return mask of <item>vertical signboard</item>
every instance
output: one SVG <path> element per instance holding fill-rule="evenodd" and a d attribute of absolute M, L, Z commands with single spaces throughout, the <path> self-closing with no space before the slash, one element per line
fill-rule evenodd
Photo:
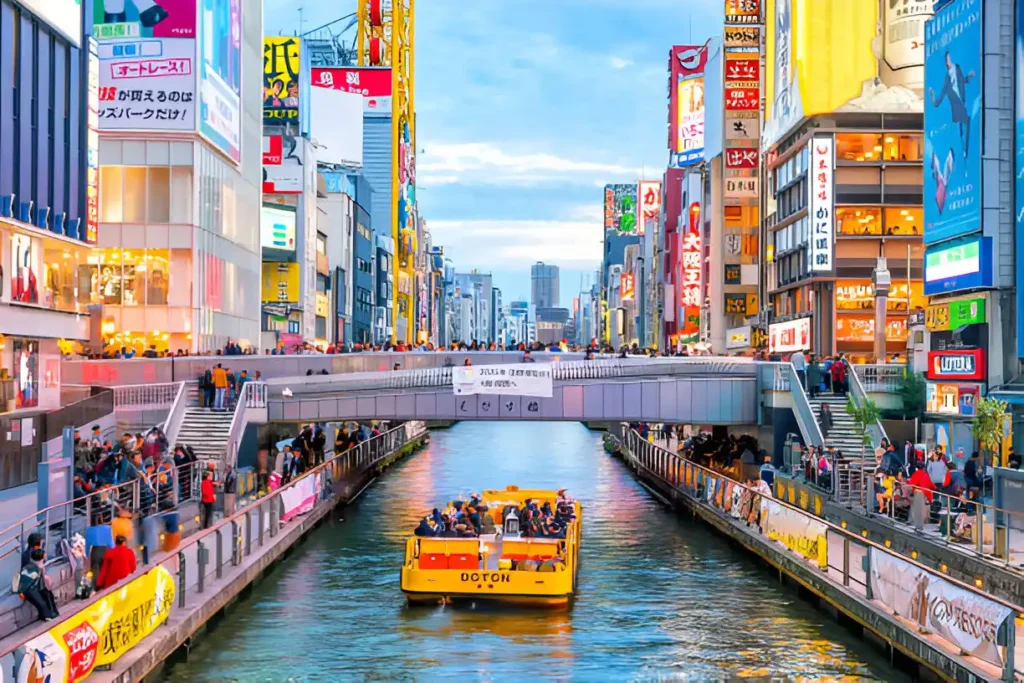
<path fill-rule="evenodd" d="M 656 229 L 660 217 L 661 205 L 661 183 L 657 181 L 641 181 L 638 186 L 639 217 L 638 234 L 643 236 L 646 232 L 650 223 L 650 230 Z"/>
<path fill-rule="evenodd" d="M 681 266 L 682 280 L 680 286 L 680 304 L 683 310 L 685 325 L 682 331 L 686 334 L 696 334 L 699 330 L 699 312 L 702 302 L 702 282 L 703 254 L 701 234 L 700 207 L 699 203 L 693 202 L 685 216 L 686 228 L 681 235 Z M 698 323 L 690 329 L 692 317 L 696 319 Z"/>
<path fill-rule="evenodd" d="M 725 0 L 725 25 L 738 25 L 755 24 L 760 24 L 761 0 Z"/>
<path fill-rule="evenodd" d="M 88 86 L 87 109 L 87 157 L 85 241 L 95 245 L 98 235 L 98 200 L 99 182 L 98 178 L 99 114 L 100 67 L 98 42 L 93 38 L 88 38 Z"/>
<path fill-rule="evenodd" d="M 237 163 L 240 159 L 241 114 L 240 110 L 241 78 L 241 0 L 201 0 L 201 12 L 202 29 L 199 60 L 200 75 L 199 88 L 199 132 L 232 160 Z"/>
<path fill-rule="evenodd" d="M 705 45 L 683 45 L 673 47 L 670 52 L 669 135 L 670 167 L 677 168 L 694 164 L 702 160 L 704 145 L 704 74 L 708 53 Z"/>
<path fill-rule="evenodd" d="M 810 142 L 810 167 L 808 173 L 809 202 L 808 202 L 811 231 L 810 258 L 810 270 L 815 273 L 832 271 L 834 267 L 834 200 L 833 191 L 834 139 L 830 136 L 815 138 Z"/>
<path fill-rule="evenodd" d="M 270 36 L 263 39 L 264 73 L 263 96 L 263 119 L 265 125 L 299 125 L 299 115 L 300 95 L 299 78 L 301 66 L 300 58 L 301 42 L 299 38 L 292 37 Z"/>
<path fill-rule="evenodd" d="M 639 229 L 637 215 L 638 201 L 637 194 L 638 184 L 613 184 L 605 186 L 605 228 L 622 235 L 637 235 Z"/>
<path fill-rule="evenodd" d="M 1016 89 L 1015 93 L 1016 141 L 1015 169 L 1016 173 L 1015 202 L 1016 229 L 1015 233 L 1016 247 L 1016 287 L 1018 293 L 1024 292 L 1024 2 L 1018 1 L 1016 5 L 1015 30 Z M 1017 314 L 1017 357 L 1024 357 L 1024 315 Z"/>
<path fill-rule="evenodd" d="M 925 70 L 926 98 L 924 110 L 925 141 L 924 208 L 925 227 L 923 241 L 929 244 L 980 231 L 981 207 L 982 50 L 982 0 L 960 0 L 938 11 L 925 25 Z"/>

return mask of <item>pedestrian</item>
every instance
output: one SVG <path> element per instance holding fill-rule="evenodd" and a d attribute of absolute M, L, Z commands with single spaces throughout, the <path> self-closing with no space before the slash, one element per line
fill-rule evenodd
<path fill-rule="evenodd" d="M 26 547 L 22 554 L 21 567 L 23 568 L 32 562 L 31 556 L 33 551 L 42 548 L 43 540 L 42 535 L 38 533 L 30 533 L 28 537 Z"/>
<path fill-rule="evenodd" d="M 45 551 L 41 548 L 34 548 L 30 554 L 30 563 L 22 568 L 15 583 L 16 592 L 27 602 L 33 605 L 37 610 L 40 619 L 47 622 L 59 616 L 54 596 L 51 590 L 51 579 L 45 572 Z"/>
<path fill-rule="evenodd" d="M 820 365 L 815 356 L 811 354 L 808 362 L 806 374 L 807 376 L 807 391 L 810 398 L 815 398 L 819 390 L 822 379 L 822 374 Z"/>
<path fill-rule="evenodd" d="M 819 423 L 823 438 L 827 439 L 828 433 L 832 428 L 834 424 L 833 417 L 831 413 L 830 404 L 824 401 L 821 405 L 819 415 Z"/>
<path fill-rule="evenodd" d="M 225 402 L 228 385 L 227 373 L 219 362 L 212 371 L 213 383 L 215 388 L 214 405 L 214 410 L 221 411 L 225 410 Z"/>
<path fill-rule="evenodd" d="M 234 514 L 235 509 L 236 497 L 237 476 L 235 471 L 229 463 L 226 468 L 223 484 L 224 502 L 224 514 L 225 518 L 229 517 Z"/>
<path fill-rule="evenodd" d="M 214 484 L 211 472 L 208 471 L 203 473 L 203 479 L 201 485 L 201 510 L 202 514 L 201 525 L 201 529 L 207 529 L 212 525 L 213 511 L 215 500 Z"/>
<path fill-rule="evenodd" d="M 797 374 L 801 386 L 806 390 L 807 383 L 806 366 L 806 360 L 802 350 L 796 350 L 791 356 L 791 362 Z"/>
<path fill-rule="evenodd" d="M 133 574 L 137 566 L 135 552 L 127 546 L 127 538 L 123 535 L 119 535 L 115 540 L 115 546 L 107 551 L 104 555 L 100 570 L 96 580 L 96 587 L 98 591 L 116 584 L 123 579 Z"/>

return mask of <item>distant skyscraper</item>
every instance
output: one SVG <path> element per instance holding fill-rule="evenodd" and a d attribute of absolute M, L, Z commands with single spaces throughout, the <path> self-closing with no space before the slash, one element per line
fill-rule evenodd
<path fill-rule="evenodd" d="M 559 267 L 554 265 L 546 265 L 541 261 L 531 267 L 531 303 L 538 308 L 559 308 Z"/>

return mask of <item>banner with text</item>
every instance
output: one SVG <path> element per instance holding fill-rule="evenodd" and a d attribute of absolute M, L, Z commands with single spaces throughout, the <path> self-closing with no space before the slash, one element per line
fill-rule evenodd
<path fill-rule="evenodd" d="M 914 621 L 951 642 L 962 651 L 998 666 L 1004 663 L 1001 650 L 997 643 L 997 634 L 1003 622 L 1013 614 L 1009 608 L 951 583 L 937 575 L 883 552 L 872 549 L 870 556 L 870 583 L 873 597 L 900 616 Z"/>
<path fill-rule="evenodd" d="M 455 395 L 487 394 L 494 395 L 552 397 L 553 393 L 552 368 L 550 364 L 509 364 L 473 367 L 453 367 L 453 386 Z"/>
<path fill-rule="evenodd" d="M 195 128 L 195 91 L 196 87 L 194 65 L 196 47 L 195 40 L 183 38 L 142 38 L 131 40 L 101 40 L 98 49 L 100 62 L 99 115 L 99 130 L 104 131 L 145 130 L 191 130 Z"/>
<path fill-rule="evenodd" d="M 50 683 L 73 683 L 87 677 L 99 667 L 108 666 L 140 642 L 166 620 L 174 603 L 175 591 L 175 580 L 166 568 L 158 566 L 129 583 L 22 646 L 24 654 L 18 669 L 18 680 L 43 681 Z"/>
<path fill-rule="evenodd" d="M 827 565 L 827 547 L 826 536 L 827 528 L 825 524 L 816 520 L 809 515 L 804 514 L 769 500 L 765 508 L 768 517 L 762 517 L 762 531 L 772 540 L 780 542 L 788 548 L 823 567 Z"/>

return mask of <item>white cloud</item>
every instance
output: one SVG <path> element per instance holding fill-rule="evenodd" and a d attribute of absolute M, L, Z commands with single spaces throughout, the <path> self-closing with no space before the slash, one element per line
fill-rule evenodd
<path fill-rule="evenodd" d="M 491 143 L 426 144 L 417 159 L 417 173 L 421 184 L 425 186 L 461 183 L 469 184 L 529 186 L 553 181 L 586 185 L 636 179 L 641 170 L 609 162 L 574 159 L 543 152 L 518 153 L 507 151 L 501 146 Z"/>
<path fill-rule="evenodd" d="M 563 216 L 568 220 L 573 221 L 586 221 L 598 224 L 603 223 L 604 217 L 603 206 L 599 203 L 594 203 L 582 204 L 568 207 Z"/>
<path fill-rule="evenodd" d="M 613 56 L 609 58 L 609 63 L 612 68 L 618 70 L 626 69 L 634 63 L 630 60 L 617 56 Z"/>
<path fill-rule="evenodd" d="M 458 264 L 469 264 L 480 269 L 511 270 L 527 268 L 538 260 L 572 269 L 590 269 L 598 267 L 602 256 L 603 227 L 601 221 L 581 220 L 560 221 L 552 220 L 432 220 L 428 221 L 433 243 L 445 245 L 445 253 Z"/>

